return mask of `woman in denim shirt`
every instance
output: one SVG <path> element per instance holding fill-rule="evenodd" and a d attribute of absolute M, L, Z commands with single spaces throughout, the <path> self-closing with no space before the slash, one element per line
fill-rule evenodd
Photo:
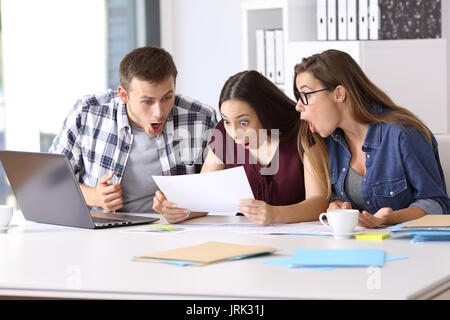
<path fill-rule="evenodd" d="M 328 158 L 330 179 L 327 183 L 331 200 L 329 209 L 352 208 L 360 210 L 359 221 L 360 226 L 372 228 L 386 224 L 395 224 L 419 218 L 427 214 L 441 214 L 449 212 L 450 201 L 447 195 L 444 177 L 439 158 L 436 140 L 427 127 L 411 112 L 397 105 L 381 90 L 368 79 L 359 66 L 348 54 L 337 50 L 329 50 L 304 59 L 295 68 L 294 92 L 298 101 L 296 109 L 301 112 L 301 119 L 309 123 L 309 131 L 326 139 L 327 153 L 322 155 Z M 303 145 L 305 152 L 313 142 L 308 145 Z"/>

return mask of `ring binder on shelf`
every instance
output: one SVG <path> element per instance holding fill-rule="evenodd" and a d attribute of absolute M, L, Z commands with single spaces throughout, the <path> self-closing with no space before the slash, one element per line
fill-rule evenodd
<path fill-rule="evenodd" d="M 262 75 L 266 76 L 266 69 L 265 38 L 265 33 L 263 29 L 260 29 L 256 30 L 256 70 L 262 74 Z"/>
<path fill-rule="evenodd" d="M 357 30 L 358 23 L 357 16 L 357 0 L 347 0 L 347 39 L 350 40 L 356 40 L 358 39 Z"/>
<path fill-rule="evenodd" d="M 276 30 L 275 31 L 275 83 L 278 84 L 283 84 L 285 79 L 284 78 L 284 56 L 283 35 L 283 31 L 282 29 L 278 29 Z"/>
<path fill-rule="evenodd" d="M 338 12 L 338 40 L 347 40 L 347 0 L 338 0 L 338 8 L 337 6 Z"/>
<path fill-rule="evenodd" d="M 369 5 L 368 0 L 358 0 L 358 9 L 359 13 L 358 22 L 358 36 L 359 40 L 368 40 L 369 38 L 369 14 L 368 9 L 369 11 Z"/>
<path fill-rule="evenodd" d="M 336 6 L 337 4 L 337 0 L 328 0 L 327 3 L 327 34 L 328 40 L 337 40 L 337 24 L 336 20 L 337 16 L 337 10 Z"/>
<path fill-rule="evenodd" d="M 317 6 L 317 40 L 327 40 L 327 0 L 317 0 L 316 4 Z"/>

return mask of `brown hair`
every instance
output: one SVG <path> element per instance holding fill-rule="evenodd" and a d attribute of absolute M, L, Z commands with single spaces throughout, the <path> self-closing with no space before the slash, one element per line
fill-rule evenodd
<path fill-rule="evenodd" d="M 169 76 L 173 76 L 174 80 L 176 80 L 177 73 L 177 69 L 171 55 L 168 52 L 161 48 L 152 46 L 148 46 L 135 49 L 126 55 L 121 62 L 119 66 L 119 75 L 120 83 L 127 91 L 133 78 L 138 78 L 145 81 L 158 83 L 166 80 Z"/>
<path fill-rule="evenodd" d="M 294 91 L 296 84 L 296 78 L 298 74 L 305 72 L 309 72 L 326 87 L 335 88 L 340 85 L 346 88 L 348 105 L 351 116 L 357 121 L 364 124 L 387 123 L 395 123 L 402 126 L 419 130 L 432 146 L 432 140 L 430 131 L 412 112 L 395 104 L 388 95 L 369 80 L 355 60 L 348 54 L 344 52 L 336 50 L 328 50 L 303 59 L 301 63 L 295 66 Z M 315 133 L 312 140 L 302 139 L 302 147 L 306 153 L 310 152 L 309 147 L 317 141 L 321 144 L 320 148 L 321 158 L 328 162 L 325 144 L 319 141 L 317 133 Z M 373 109 L 373 102 L 390 112 L 380 113 L 376 113 Z M 328 193 L 331 194 L 331 185 L 329 174 L 327 174 Z M 312 137 L 304 131 L 299 133 L 305 137 Z"/>
<path fill-rule="evenodd" d="M 280 141 L 288 139 L 297 134 L 301 123 L 299 114 L 295 109 L 296 103 L 284 94 L 278 87 L 257 71 L 251 70 L 237 73 L 229 78 L 225 83 L 221 91 L 219 102 L 219 110 L 224 101 L 234 99 L 246 102 L 254 109 L 262 125 L 266 129 L 279 129 L 280 133 Z"/>

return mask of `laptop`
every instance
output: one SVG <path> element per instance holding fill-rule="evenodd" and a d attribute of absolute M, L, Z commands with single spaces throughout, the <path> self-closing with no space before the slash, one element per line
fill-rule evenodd
<path fill-rule="evenodd" d="M 23 215 L 26 220 L 42 223 L 93 229 L 126 226 L 140 224 L 148 224 L 159 220 L 158 218 L 137 216 L 123 213 L 110 213 L 90 211 L 81 192 L 78 182 L 74 174 L 70 163 L 66 156 L 57 154 L 45 153 L 38 153 L 0 150 L 0 160 L 22 211 Z"/>

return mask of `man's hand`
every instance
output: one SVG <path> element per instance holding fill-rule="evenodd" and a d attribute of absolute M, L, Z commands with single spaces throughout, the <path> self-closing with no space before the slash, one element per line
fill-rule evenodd
<path fill-rule="evenodd" d="M 121 191 L 121 185 L 117 184 L 111 185 L 107 182 L 112 179 L 114 175 L 113 173 L 108 173 L 99 179 L 96 187 L 94 188 L 95 192 L 95 196 L 96 206 L 99 206 L 106 210 L 110 211 L 114 211 L 120 209 L 123 205 L 123 201 Z"/>

